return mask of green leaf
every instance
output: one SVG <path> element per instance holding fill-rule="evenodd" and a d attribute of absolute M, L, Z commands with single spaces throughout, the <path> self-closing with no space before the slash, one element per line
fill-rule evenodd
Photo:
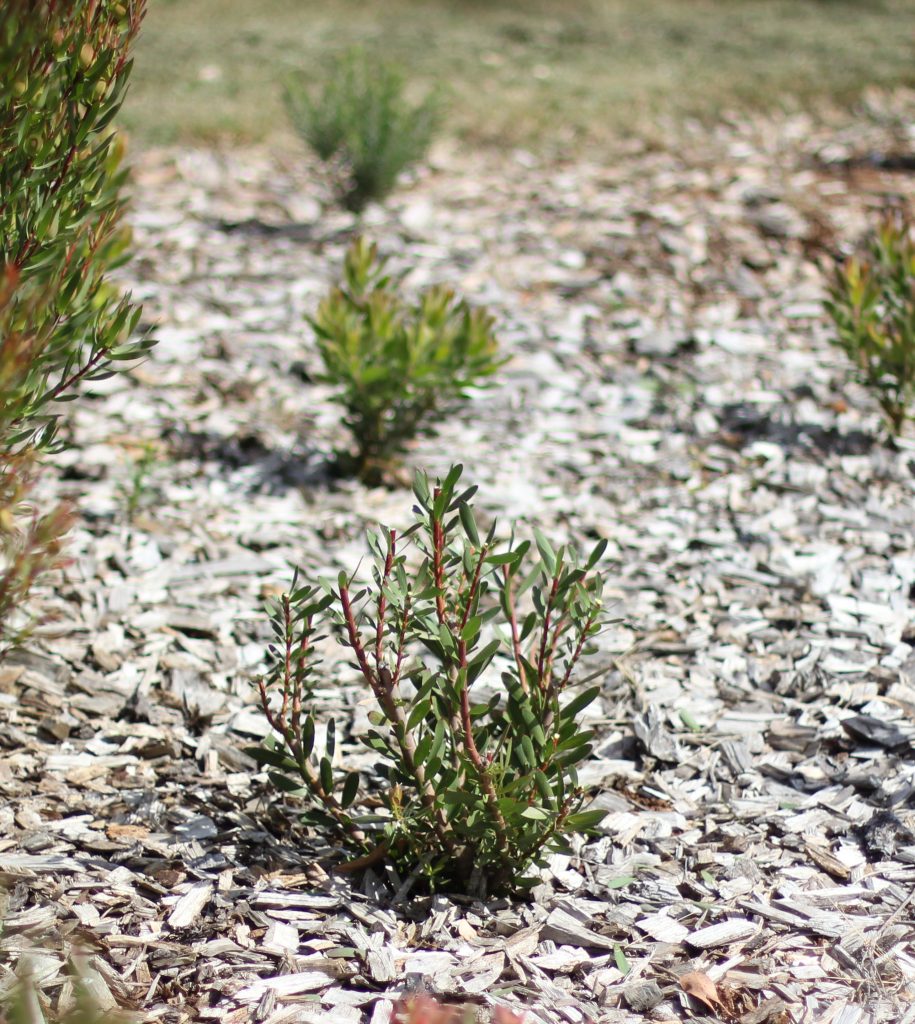
<path fill-rule="evenodd" d="M 557 565 L 557 557 L 545 535 L 537 528 L 535 527 L 533 531 L 538 550 L 543 561 L 548 571 L 551 575 L 555 573 Z"/>
<path fill-rule="evenodd" d="M 310 791 L 307 787 L 303 785 L 301 780 L 290 778 L 278 772 L 268 772 L 268 777 L 272 785 L 282 792 L 297 795 L 309 795 Z"/>
<path fill-rule="evenodd" d="M 468 685 L 472 684 L 478 677 L 489 665 L 495 656 L 499 651 L 502 645 L 500 640 L 494 639 L 484 646 L 474 657 L 468 664 L 467 675 L 468 681 Z"/>
<path fill-rule="evenodd" d="M 340 800 L 341 806 L 345 809 L 349 807 L 355 799 L 358 792 L 360 780 L 360 775 L 358 771 L 351 771 L 347 776 L 345 780 Z"/>
<path fill-rule="evenodd" d="M 319 764 L 319 772 L 321 785 L 325 793 L 329 794 L 333 792 L 333 772 L 330 760 L 326 757 L 321 757 Z"/>
<path fill-rule="evenodd" d="M 627 975 L 631 971 L 631 966 L 619 944 L 614 944 L 614 958 L 617 968 L 623 975 Z"/>
<path fill-rule="evenodd" d="M 325 748 L 327 757 L 332 759 L 334 755 L 336 746 L 335 727 L 335 719 L 329 718 L 326 725 L 326 739 Z"/>
<path fill-rule="evenodd" d="M 291 771 L 297 771 L 297 766 L 295 761 L 283 751 L 252 746 L 245 748 L 245 752 L 250 756 L 260 765 L 269 765 L 276 768 Z"/>
<path fill-rule="evenodd" d="M 411 733 L 429 716 L 432 706 L 432 702 L 431 698 L 427 697 L 422 699 L 418 699 L 411 711 L 407 721 L 407 731 Z"/>
<path fill-rule="evenodd" d="M 450 469 L 440 486 L 440 495 L 434 504 L 435 515 L 439 518 L 441 518 L 450 505 L 456 483 L 461 477 L 464 467 L 460 464 L 455 464 Z"/>
<path fill-rule="evenodd" d="M 458 506 L 460 518 L 465 532 L 467 536 L 476 547 L 480 546 L 480 539 L 474 516 L 471 508 L 466 502 L 462 501 Z"/>
<path fill-rule="evenodd" d="M 497 553 L 487 556 L 485 560 L 486 564 L 498 566 L 505 565 L 510 565 L 520 560 L 517 552 L 505 552 L 501 553 Z"/>
<path fill-rule="evenodd" d="M 586 569 L 589 571 L 601 560 L 608 546 L 608 540 L 605 538 L 598 541 L 591 553 L 586 564 Z"/>
<path fill-rule="evenodd" d="M 541 821 L 548 820 L 551 815 L 548 814 L 540 808 L 532 805 L 527 807 L 521 814 L 520 817 L 530 820 Z"/>
<path fill-rule="evenodd" d="M 553 791 L 546 776 L 542 771 L 538 769 L 533 774 L 536 787 L 541 797 L 547 804 L 547 806 L 551 806 L 553 801 Z"/>
<path fill-rule="evenodd" d="M 431 501 L 431 496 L 428 479 L 425 473 L 418 470 L 414 477 L 413 490 L 418 500 L 423 507 L 428 507 Z"/>
<path fill-rule="evenodd" d="M 483 621 L 481 616 L 477 615 L 470 617 L 461 634 L 462 640 L 469 645 L 471 645 L 480 631 Z"/>
<path fill-rule="evenodd" d="M 564 826 L 568 831 L 588 832 L 592 830 L 601 823 L 608 813 L 606 810 L 587 810 L 571 814 L 565 819 Z"/>
<path fill-rule="evenodd" d="M 562 708 L 562 718 L 573 718 L 592 703 L 601 692 L 601 686 L 593 686 L 572 699 L 567 705 Z"/>
<path fill-rule="evenodd" d="M 679 716 L 684 725 L 692 731 L 695 732 L 701 732 L 703 728 L 688 709 L 683 708 L 679 710 Z"/>
<path fill-rule="evenodd" d="M 438 630 L 438 638 L 442 649 L 449 654 L 454 654 L 456 650 L 454 640 L 449 628 L 445 623 L 440 623 Z"/>
<path fill-rule="evenodd" d="M 315 737 L 315 724 L 313 716 L 309 715 L 305 715 L 302 722 L 302 730 L 301 741 L 303 756 L 307 758 L 311 755 L 314 747 Z"/>

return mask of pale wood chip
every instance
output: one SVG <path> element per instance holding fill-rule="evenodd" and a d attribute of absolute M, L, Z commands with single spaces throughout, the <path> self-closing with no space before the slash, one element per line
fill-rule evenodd
<path fill-rule="evenodd" d="M 234 994 L 233 998 L 238 1001 L 248 1003 L 258 1002 L 266 991 L 272 991 L 280 998 L 323 989 L 331 985 L 337 979 L 337 973 L 331 969 L 313 969 L 259 980 L 253 984 L 245 987 Z"/>
<path fill-rule="evenodd" d="M 563 908 L 555 908 L 549 915 L 541 930 L 541 938 L 549 938 L 558 943 L 567 943 L 574 946 L 590 947 L 613 950 L 617 944 L 614 940 L 599 934 L 581 924 L 579 920 Z"/>
<path fill-rule="evenodd" d="M 211 883 L 202 881 L 193 884 L 188 890 L 177 902 L 167 920 L 167 924 L 173 929 L 186 928 L 192 924 L 209 901 L 215 888 Z"/>
<path fill-rule="evenodd" d="M 686 937 L 689 944 L 700 949 L 710 949 L 749 939 L 758 934 L 761 926 L 749 920 L 741 918 L 732 918 L 692 932 Z"/>

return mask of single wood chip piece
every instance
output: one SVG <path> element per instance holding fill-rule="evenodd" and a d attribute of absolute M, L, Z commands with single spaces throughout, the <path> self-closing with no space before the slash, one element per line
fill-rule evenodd
<path fill-rule="evenodd" d="M 689 935 L 687 940 L 691 946 L 701 949 L 708 949 L 748 939 L 756 935 L 760 926 L 744 918 L 733 918 L 698 930 Z"/>
<path fill-rule="evenodd" d="M 397 976 L 397 972 L 394 959 L 393 947 L 387 946 L 377 950 L 368 950 L 366 957 L 366 966 L 373 981 L 379 984 L 386 984 L 392 982 Z"/>
<path fill-rule="evenodd" d="M 25 874 L 51 872 L 78 872 L 83 870 L 83 866 L 73 858 L 55 854 L 42 855 L 14 854 L 0 856 L 0 871 L 12 874 Z"/>
<path fill-rule="evenodd" d="M 451 972 L 456 982 L 460 978 L 460 983 L 456 986 L 456 990 L 468 994 L 478 994 L 487 990 L 503 973 L 505 962 L 505 954 L 500 951 L 492 953 L 488 953 L 474 961 L 472 965 L 468 965 L 462 973 L 460 968 Z"/>
<path fill-rule="evenodd" d="M 258 1002 L 266 991 L 273 991 L 280 998 L 325 988 L 336 980 L 335 971 L 324 969 L 314 969 L 288 974 L 266 979 L 261 979 L 235 993 L 234 997 L 236 1001 L 248 1003 Z"/>
<path fill-rule="evenodd" d="M 851 878 L 851 870 L 829 851 L 812 843 L 807 842 L 805 847 L 810 858 L 821 868 L 830 875 L 841 880 L 847 880 Z"/>
<path fill-rule="evenodd" d="M 147 838 L 150 834 L 150 830 L 146 826 L 131 824 L 110 823 L 106 827 L 106 833 L 109 839 L 116 840 L 141 840 Z"/>
<path fill-rule="evenodd" d="M 779 1024 L 786 1019 L 785 1015 L 787 1007 L 785 1002 L 780 997 L 772 997 L 763 1000 L 756 1008 L 742 1015 L 740 1019 L 740 1024 Z"/>
<path fill-rule="evenodd" d="M 868 1012 L 864 1007 L 848 1003 L 845 1004 L 832 1019 L 832 1024 L 859 1024 L 869 1016 Z"/>
<path fill-rule="evenodd" d="M 188 891 L 179 899 L 167 920 L 169 927 L 176 929 L 184 928 L 193 923 L 211 897 L 213 890 L 213 884 L 201 881 L 193 884 Z"/>
<path fill-rule="evenodd" d="M 661 912 L 640 919 L 635 922 L 636 926 L 657 941 L 675 944 L 681 943 L 689 934 L 689 929 L 665 913 Z"/>
<path fill-rule="evenodd" d="M 584 926 L 577 918 L 567 911 L 561 908 L 555 908 L 549 915 L 541 933 L 541 938 L 548 938 L 560 944 L 569 944 L 582 947 L 592 947 L 612 950 L 617 946 L 615 941 Z"/>
<path fill-rule="evenodd" d="M 299 946 L 299 930 L 293 925 L 281 922 L 273 922 L 268 928 L 263 940 L 262 947 L 267 952 L 281 955 L 286 952 L 294 952 Z"/>

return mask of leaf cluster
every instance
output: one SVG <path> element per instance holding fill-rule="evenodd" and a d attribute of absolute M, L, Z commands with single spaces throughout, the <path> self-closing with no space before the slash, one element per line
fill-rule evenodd
<path fill-rule="evenodd" d="M 345 52 L 333 61 L 320 90 L 311 92 L 304 74 L 292 75 L 286 80 L 284 93 L 287 109 L 296 131 L 317 156 L 331 167 L 338 196 L 347 209 L 359 213 L 370 201 L 382 199 L 392 191 L 400 174 L 424 156 L 440 121 L 440 102 L 434 94 L 415 104 L 407 100 L 405 76 L 399 67 L 357 47 Z"/>
<path fill-rule="evenodd" d="M 837 269 L 826 306 L 835 330 L 834 342 L 852 359 L 858 379 L 874 391 L 892 434 L 899 435 L 910 416 L 915 390 L 915 239 L 909 226 L 900 218 L 890 217 L 884 221 L 871 241 L 867 256 L 850 259 Z"/>
<path fill-rule="evenodd" d="M 74 0 L 66 4 L 43 0 L 6 0 L 0 7 L 0 649 L 20 634 L 9 620 L 40 571 L 58 563 L 59 540 L 69 521 L 64 508 L 42 514 L 28 499 L 43 456 L 59 447 L 57 403 L 75 398 L 79 385 L 111 375 L 114 366 L 137 358 L 151 346 L 149 339 L 129 340 L 141 312 L 111 284 L 106 275 L 125 260 L 129 236 L 121 224 L 122 148 L 110 127 L 122 101 L 130 69 L 129 53 L 145 10 L 145 0 Z"/>
<path fill-rule="evenodd" d="M 55 420 L 49 404 L 72 397 L 75 385 L 110 375 L 112 362 L 135 359 L 149 347 L 148 340 L 126 341 L 141 314 L 105 277 L 125 260 L 130 236 L 120 223 L 125 174 L 120 165 L 123 148 L 109 127 L 121 104 L 130 70 L 129 52 L 144 12 L 145 0 L 75 0 L 67 5 L 43 0 L 8 0 L 0 14 L 0 279 L 0 451 L 35 440 L 45 450 L 52 444 Z"/>
<path fill-rule="evenodd" d="M 336 581 L 295 587 L 272 607 L 271 671 L 260 683 L 261 703 L 274 732 L 265 745 L 252 751 L 279 789 L 304 797 L 311 806 L 305 820 L 331 831 L 357 854 L 353 868 L 384 859 L 402 872 L 424 877 L 432 887 L 455 886 L 472 893 L 505 891 L 525 885 L 524 871 L 551 850 L 568 848 L 567 835 L 592 829 L 603 812 L 582 810 L 584 796 L 575 767 L 590 755 L 592 733 L 580 725 L 581 712 L 599 695 L 599 685 L 583 688 L 578 669 L 602 626 L 601 576 L 594 570 L 604 550 L 600 543 L 586 560 L 569 548 L 554 550 L 539 530 L 532 541 L 496 543 L 494 527 L 481 533 L 470 502 L 476 488 L 458 489 L 462 467 L 456 466 L 433 488 L 421 473 L 415 479 L 417 523 L 401 537 L 387 528 L 369 537 L 374 563 L 369 582 L 359 583 L 342 573 Z M 374 706 L 366 742 L 381 757 L 375 772 L 382 781 L 371 810 L 360 774 L 334 768 L 337 734 L 333 718 L 327 722 L 324 749 L 316 745 L 315 686 L 324 676 L 316 652 L 321 624 L 330 630 L 353 660 Z"/>
<path fill-rule="evenodd" d="M 435 286 L 422 293 L 413 304 L 402 297 L 398 280 L 390 275 L 374 244 L 357 238 L 345 257 L 344 283 L 327 294 L 311 321 L 324 365 L 323 381 L 336 385 L 355 444 L 354 470 L 364 480 L 374 482 L 395 464 L 406 443 L 428 424 L 431 416 L 465 399 L 468 387 L 480 384 L 500 367 L 492 316 L 484 309 L 473 309 L 446 287 Z"/>

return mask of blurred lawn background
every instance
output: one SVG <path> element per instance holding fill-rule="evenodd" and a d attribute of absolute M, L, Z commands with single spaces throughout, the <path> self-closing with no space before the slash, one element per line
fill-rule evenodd
<path fill-rule="evenodd" d="M 448 130 L 468 141 L 558 149 L 608 140 L 621 133 L 652 134 L 657 114 L 713 118 L 724 110 L 851 101 L 867 87 L 915 86 L 915 0 L 151 0 L 123 119 L 138 145 L 228 139 L 255 141 L 291 135 L 280 98 L 280 81 L 285 70 L 302 69 L 318 80 L 328 56 L 358 42 L 400 61 L 418 86 L 438 84 L 448 91 Z"/>

